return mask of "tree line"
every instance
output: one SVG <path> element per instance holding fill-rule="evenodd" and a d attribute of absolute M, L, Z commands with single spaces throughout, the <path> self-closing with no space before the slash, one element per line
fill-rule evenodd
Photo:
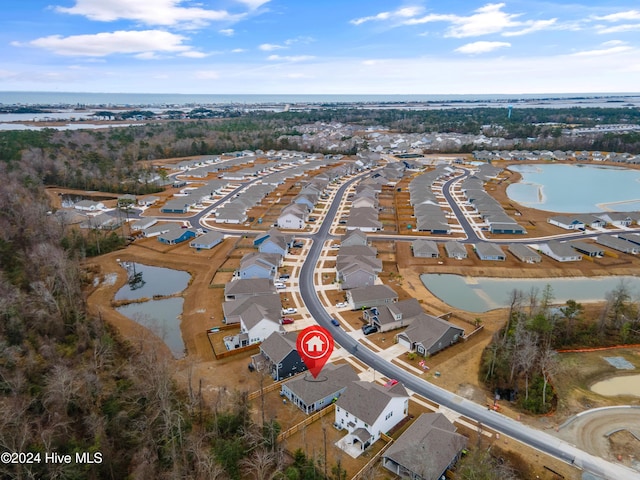
<path fill-rule="evenodd" d="M 569 300 L 560 307 L 555 306 L 552 288 L 548 284 L 541 293 L 535 288 L 528 292 L 514 290 L 509 293 L 509 305 L 505 327 L 496 333 L 490 344 L 483 352 L 481 374 L 484 383 L 499 396 L 516 402 L 522 409 L 536 413 L 547 413 L 553 408 L 555 399 L 552 381 L 560 366 L 557 353 L 559 349 L 633 344 L 640 342 L 640 307 L 632 298 L 628 285 L 623 282 L 605 295 L 606 300 L 596 317 L 587 318 L 584 306 L 574 300 Z"/>

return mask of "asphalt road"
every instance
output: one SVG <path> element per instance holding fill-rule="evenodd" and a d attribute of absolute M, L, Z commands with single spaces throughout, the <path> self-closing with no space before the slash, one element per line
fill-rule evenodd
<path fill-rule="evenodd" d="M 411 390 L 443 406 L 530 446 L 581 468 L 605 479 L 628 480 L 638 480 L 640 474 L 621 465 L 617 465 L 583 451 L 549 434 L 522 424 L 499 413 L 477 404 L 445 390 L 415 376 L 395 365 L 380 358 L 373 352 L 360 344 L 356 351 L 355 347 L 359 344 L 340 327 L 333 326 L 330 322 L 331 318 L 321 303 L 314 286 L 314 270 L 321 253 L 324 242 L 329 236 L 329 229 L 335 216 L 342 197 L 349 186 L 361 177 L 357 176 L 344 184 L 339 189 L 319 231 L 311 236 L 313 243 L 301 271 L 299 281 L 301 297 L 310 313 L 317 323 L 332 332 L 334 341 L 366 364 L 389 378 L 395 378 Z"/>

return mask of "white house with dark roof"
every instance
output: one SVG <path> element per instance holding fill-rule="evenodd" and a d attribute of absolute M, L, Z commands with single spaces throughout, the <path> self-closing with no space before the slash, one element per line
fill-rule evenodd
<path fill-rule="evenodd" d="M 623 212 L 605 212 L 607 213 L 597 214 L 598 217 L 610 224 L 616 227 L 629 227 L 633 222 L 633 218 L 629 213 Z"/>
<path fill-rule="evenodd" d="M 293 203 L 283 208 L 277 220 L 277 224 L 278 228 L 287 229 L 303 229 L 308 217 L 308 211 L 303 206 Z"/>
<path fill-rule="evenodd" d="M 560 262 L 582 261 L 582 256 L 572 248 L 569 244 L 556 241 L 550 241 L 539 246 L 540 251 L 546 255 Z"/>
<path fill-rule="evenodd" d="M 462 451 L 467 445 L 468 439 L 462 435 L 458 434 L 455 427 L 443 414 L 439 413 L 422 413 L 382 455 L 382 465 L 401 478 L 409 478 L 413 480 L 439 480 L 445 476 L 446 471 L 452 467 L 459 459 Z"/>
<path fill-rule="evenodd" d="M 213 248 L 224 241 L 224 234 L 214 231 L 199 236 L 190 242 L 190 247 L 198 249 L 206 249 L 208 250 Z"/>
<path fill-rule="evenodd" d="M 585 225 L 582 219 L 574 216 L 559 215 L 548 218 L 548 223 L 552 224 L 564 229 L 569 230 L 585 230 Z"/>
<path fill-rule="evenodd" d="M 132 231 L 141 231 L 150 228 L 158 222 L 158 219 L 153 217 L 144 217 L 134 222 L 130 226 Z"/>
<path fill-rule="evenodd" d="M 99 211 L 105 209 L 105 203 L 88 200 L 82 200 L 74 204 L 74 207 L 76 210 L 92 212 Z"/>
<path fill-rule="evenodd" d="M 337 399 L 335 414 L 335 425 L 348 431 L 348 435 L 341 440 L 348 447 L 354 446 L 363 451 L 378 440 L 382 433 L 387 433 L 407 416 L 409 396 L 403 385 L 399 382 L 390 387 L 384 387 L 374 383 L 362 381 L 355 381 L 347 385 L 347 390 Z"/>

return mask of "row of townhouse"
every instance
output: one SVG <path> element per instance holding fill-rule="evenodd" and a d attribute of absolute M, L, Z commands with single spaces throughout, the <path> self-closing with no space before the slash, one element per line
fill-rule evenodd
<path fill-rule="evenodd" d="M 514 220 L 508 216 L 498 201 L 497 201 L 486 192 L 484 188 L 484 182 L 489 178 L 495 178 L 501 170 L 487 165 L 478 172 L 464 181 L 460 187 L 465 196 L 469 204 L 480 217 L 482 221 L 486 223 L 490 232 L 494 234 L 526 234 L 526 230 Z"/>
<path fill-rule="evenodd" d="M 567 230 L 585 230 L 587 227 L 592 228 L 603 228 L 609 225 L 613 227 L 622 228 L 629 227 L 634 224 L 640 225 L 640 212 L 598 212 L 594 213 L 571 215 L 558 215 L 547 218 L 548 223 Z"/>
<path fill-rule="evenodd" d="M 531 151 L 525 150 L 477 150 L 472 153 L 475 160 L 489 163 L 500 160 L 507 161 L 548 161 L 555 160 L 559 161 L 572 160 L 584 162 L 589 161 L 609 161 L 619 163 L 636 164 L 640 164 L 640 156 L 627 153 L 621 153 L 615 152 L 605 153 L 598 151 L 574 151 L 570 150 L 566 151 L 556 150 L 552 151 L 546 150 L 535 150 Z"/>
<path fill-rule="evenodd" d="M 433 234 L 451 234 L 451 228 L 445 215 L 444 211 L 440 208 L 438 199 L 432 189 L 433 183 L 448 176 L 454 171 L 450 167 L 443 165 L 439 165 L 436 169 L 422 174 L 414 178 L 409 185 L 410 199 L 410 203 L 414 210 L 414 215 L 416 219 L 416 230 L 429 232 Z"/>
<path fill-rule="evenodd" d="M 349 231 L 342 236 L 339 250 L 336 259 L 336 280 L 339 284 L 342 290 L 348 290 L 354 288 L 374 285 L 378 279 L 378 275 L 382 270 L 382 261 L 377 258 L 377 250 L 373 247 L 368 245 L 366 234 L 359 229 Z"/>

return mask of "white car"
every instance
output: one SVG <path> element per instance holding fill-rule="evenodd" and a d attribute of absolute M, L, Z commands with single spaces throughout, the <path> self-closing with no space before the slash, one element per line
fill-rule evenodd
<path fill-rule="evenodd" d="M 295 314 L 297 313 L 297 309 L 296 308 L 288 307 L 290 308 L 286 308 L 282 309 L 283 314 L 287 315 L 288 314 Z"/>
<path fill-rule="evenodd" d="M 346 302 L 340 302 L 335 305 L 338 308 L 343 308 L 348 306 L 348 303 Z"/>

